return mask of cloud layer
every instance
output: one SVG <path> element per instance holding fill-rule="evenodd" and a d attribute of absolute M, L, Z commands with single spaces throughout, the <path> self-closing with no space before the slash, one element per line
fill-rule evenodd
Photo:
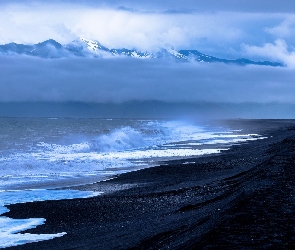
<path fill-rule="evenodd" d="M 179 48 L 183 48 L 195 46 L 200 42 L 215 43 L 221 44 L 240 40 L 243 36 L 243 30 L 239 27 L 244 21 L 244 17 L 231 13 L 232 18 L 228 20 L 228 14 L 181 13 L 133 12 L 115 9 L 97 9 L 93 8 L 72 6 L 66 7 L 60 9 L 53 5 L 50 5 L 45 8 L 39 7 L 34 8 L 17 6 L 7 7 L 0 10 L 1 32 L 1 43 L 15 42 L 26 43 L 36 43 L 51 38 L 63 43 L 67 43 L 79 37 L 83 37 L 97 40 L 108 47 L 134 47 L 146 50 L 155 49 L 169 45 L 175 46 Z M 252 16 L 252 22 L 256 22 L 257 17 Z M 231 23 L 234 18 L 236 24 Z"/>
<path fill-rule="evenodd" d="M 293 28 L 295 16 L 291 11 L 295 3 L 285 0 L 287 5 L 280 3 L 265 4 L 268 1 L 241 1 L 237 4 L 232 1 L 191 1 L 187 0 L 185 4 L 177 1 L 152 1 L 92 1 L 42 1 L 42 3 L 34 1 L 1 1 L 0 6 L 0 20 L 1 24 L 0 31 L 1 35 L 0 40 L 1 44 L 12 42 L 23 43 L 37 43 L 49 39 L 54 39 L 61 43 L 67 43 L 79 37 L 97 40 L 106 46 L 112 48 L 119 48 L 123 47 L 147 50 L 156 50 L 167 45 L 173 46 L 177 49 L 197 49 L 201 52 L 221 57 L 236 58 L 250 55 L 243 48 L 242 44 L 253 46 L 262 46 L 266 43 L 273 43 L 279 39 L 284 40 L 289 47 L 295 46 L 295 33 Z"/>
<path fill-rule="evenodd" d="M 82 102 L 105 103 L 111 102 L 118 103 L 129 101 L 147 101 L 151 100 L 169 102 L 200 102 L 233 103 L 253 102 L 258 103 L 295 103 L 295 72 L 288 68 L 253 66 L 242 67 L 238 66 L 219 64 L 185 63 L 167 62 L 163 60 L 117 59 L 60 59 L 50 60 L 27 57 L 0 57 L 0 66 L 2 72 L 0 76 L 0 102 L 35 101 L 63 102 L 74 101 Z"/>
<path fill-rule="evenodd" d="M 287 44 L 284 40 L 276 40 L 274 44 L 272 43 L 267 43 L 262 46 L 254 46 L 244 45 L 244 49 L 247 54 L 251 56 L 251 55 L 256 57 L 258 56 L 273 60 L 279 61 L 283 63 L 288 67 L 294 69 L 295 67 L 295 51 L 289 48 Z"/>

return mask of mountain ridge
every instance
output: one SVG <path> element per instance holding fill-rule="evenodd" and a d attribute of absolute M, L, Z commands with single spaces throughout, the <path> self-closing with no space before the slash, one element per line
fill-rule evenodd
<path fill-rule="evenodd" d="M 140 51 L 135 49 L 119 48 L 114 48 L 110 49 L 104 46 L 97 41 L 80 38 L 67 44 L 63 45 L 52 39 L 47 40 L 36 44 L 29 45 L 23 44 L 11 43 L 0 45 L 0 53 L 6 55 L 16 55 L 14 54 L 33 56 L 51 59 L 57 58 L 78 57 L 104 58 L 123 57 L 128 57 L 146 59 L 169 59 L 188 62 L 193 61 L 203 63 L 219 63 L 243 65 L 258 65 L 273 66 L 275 67 L 284 65 L 278 62 L 262 61 L 254 61 L 245 58 L 233 59 L 232 60 L 219 58 L 201 53 L 197 50 L 176 50 L 171 47 L 169 48 L 163 48 L 156 52 Z"/>

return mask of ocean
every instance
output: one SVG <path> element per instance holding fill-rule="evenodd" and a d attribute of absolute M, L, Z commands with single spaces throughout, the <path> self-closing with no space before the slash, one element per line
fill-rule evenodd
<path fill-rule="evenodd" d="M 45 223 L 46 218 L 34 218 L 18 220 L 6 217 L 2 214 L 9 211 L 6 206 L 10 204 L 29 202 L 40 200 L 51 200 L 81 198 L 99 195 L 99 192 L 85 192 L 74 190 L 52 190 L 61 187 L 67 187 L 100 181 L 115 177 L 115 175 L 161 164 L 168 160 L 190 158 L 206 154 L 215 154 L 228 149 L 231 145 L 252 140 L 264 139 L 257 134 L 244 134 L 242 130 L 229 130 L 228 128 L 205 125 L 200 126 L 197 122 L 162 120 L 117 119 L 89 119 L 59 118 L 0 118 L 0 248 L 59 237 L 63 236 L 67 232 L 61 232 L 57 234 L 48 235 L 21 234 L 22 231 Z"/>

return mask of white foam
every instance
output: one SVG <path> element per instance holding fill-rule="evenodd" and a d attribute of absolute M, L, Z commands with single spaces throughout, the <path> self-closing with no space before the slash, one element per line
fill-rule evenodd
<path fill-rule="evenodd" d="M 1 181 L 0 188 L 4 189 L 10 185 L 28 182 L 38 182 L 49 181 L 54 178 L 58 179 L 79 176 L 85 176 L 98 174 L 107 169 L 123 169 L 135 167 L 140 163 L 142 166 L 147 165 L 152 161 L 176 157 L 188 157 L 221 152 L 217 145 L 215 149 L 196 149 L 196 146 L 205 145 L 231 144 L 260 139 L 258 135 L 254 134 L 237 134 L 228 131 L 216 133 L 212 132 L 207 132 L 198 127 L 175 122 L 169 122 L 157 124 L 157 122 L 149 121 L 145 123 L 145 128 L 135 129 L 127 126 L 99 136 L 93 139 L 79 143 L 74 143 L 67 145 L 57 144 L 53 143 L 39 142 L 36 147 L 28 152 L 17 152 L 0 158 L 0 165 Z"/>
<path fill-rule="evenodd" d="M 134 165 L 134 161 L 138 160 L 156 158 L 182 157 L 195 156 L 212 153 L 216 153 L 220 152 L 220 149 L 195 149 L 165 148 L 155 148 L 155 149 L 128 151 L 122 151 L 103 153 L 92 152 L 86 153 L 61 153 L 56 151 L 50 152 L 44 152 L 25 154 L 21 155 L 21 154 L 16 155 L 11 159 L 4 163 L 12 165 L 10 169 L 6 167 L 1 171 L 2 175 L 2 184 L 0 184 L 0 188 L 4 189 L 9 180 L 10 182 L 14 181 L 17 182 L 26 181 L 35 177 L 39 179 L 39 180 L 54 177 L 85 175 L 106 169 L 130 168 Z M 27 169 L 27 173 L 23 172 Z M 10 171 L 13 169 L 13 173 Z"/>
<path fill-rule="evenodd" d="M 0 248 L 4 248 L 14 246 L 35 242 L 52 239 L 58 237 L 60 237 L 66 234 L 65 232 L 54 234 L 30 234 L 28 233 L 24 234 L 18 233 L 18 232 L 33 228 L 44 223 L 45 219 L 33 218 L 35 219 L 13 219 L 5 217 L 0 217 Z"/>
<path fill-rule="evenodd" d="M 27 233 L 23 234 L 19 232 L 34 228 L 45 223 L 46 219 L 42 218 L 18 219 L 7 218 L 9 217 L 0 216 L 0 248 L 20 245 L 28 243 L 41 241 L 48 240 L 65 235 L 67 233 L 65 232 L 58 233 L 54 234 L 31 234 Z M 31 202 L 37 201 L 50 200 L 70 199 L 77 198 L 85 198 L 95 196 L 100 194 L 100 192 L 93 192 L 73 190 L 37 190 L 26 190 L 0 191 L 0 215 L 9 211 L 5 206 L 11 204 Z"/>
<path fill-rule="evenodd" d="M 114 169 L 113 175 L 120 169 L 127 169 L 131 170 L 141 164 L 141 166 L 148 165 L 153 161 L 177 157 L 189 157 L 212 153 L 216 153 L 220 152 L 218 144 L 226 144 L 243 142 L 249 140 L 256 140 L 259 135 L 251 134 L 239 134 L 240 131 L 207 131 L 200 127 L 195 125 L 177 121 L 137 120 L 126 120 L 119 122 L 115 120 L 109 120 L 107 121 L 99 120 L 105 124 L 84 129 L 82 134 L 73 134 L 72 130 L 78 127 L 68 127 L 68 124 L 62 123 L 61 131 L 67 139 L 56 140 L 60 137 L 54 133 L 54 140 L 49 136 L 41 136 L 37 133 L 39 128 L 34 133 L 31 139 L 29 135 L 25 141 L 29 141 L 24 149 L 20 147 L 15 150 L 14 147 L 0 158 L 0 189 L 11 188 L 13 184 L 17 184 L 29 182 L 44 182 L 58 179 L 99 174 L 97 175 L 104 175 L 103 171 L 110 169 Z M 205 145 L 210 145 L 210 149 L 206 149 Z M 203 145 L 201 150 L 196 147 Z M 211 149 L 214 144 L 216 145 L 215 149 Z M 55 122 L 52 127 L 56 129 Z M 93 127 L 97 133 L 92 132 Z M 88 124 L 92 124 L 90 120 Z"/>

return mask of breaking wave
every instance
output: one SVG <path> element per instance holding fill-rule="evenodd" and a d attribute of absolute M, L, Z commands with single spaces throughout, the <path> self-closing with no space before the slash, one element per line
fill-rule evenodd
<path fill-rule="evenodd" d="M 103 174 L 109 171 L 114 174 L 120 171 L 125 171 L 152 165 L 159 161 L 176 158 L 189 157 L 211 153 L 217 153 L 227 148 L 218 145 L 254 139 L 249 135 L 244 135 L 230 131 L 215 131 L 182 122 L 133 120 L 87 120 L 84 126 L 78 132 L 73 130 L 78 126 L 74 124 L 72 129 L 68 123 L 62 123 L 58 129 L 56 128 L 58 120 L 51 120 L 53 133 L 50 128 L 42 132 L 42 126 L 34 128 L 34 136 L 23 138 L 24 143 L 20 142 L 17 147 L 5 152 L 0 159 L 1 184 L 0 188 L 17 183 L 40 182 L 65 178 Z M 203 145 L 216 145 L 216 148 L 211 146 L 207 148 Z"/>

